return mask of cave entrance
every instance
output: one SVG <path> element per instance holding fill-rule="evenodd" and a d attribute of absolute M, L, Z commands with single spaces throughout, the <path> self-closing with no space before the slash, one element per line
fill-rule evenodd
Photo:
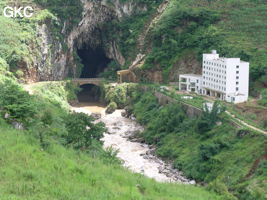
<path fill-rule="evenodd" d="M 105 54 L 105 53 L 104 49 L 99 47 L 94 49 L 89 47 L 85 47 L 87 48 L 78 49 L 77 52 L 77 53 L 81 60 L 83 65 L 84 65 L 80 78 L 97 78 L 100 73 L 104 72 L 108 65 L 111 61 Z"/>

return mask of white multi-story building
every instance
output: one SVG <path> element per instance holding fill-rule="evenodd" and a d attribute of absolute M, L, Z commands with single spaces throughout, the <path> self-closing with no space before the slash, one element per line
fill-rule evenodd
<path fill-rule="evenodd" d="M 247 101 L 248 97 L 249 85 L 249 63 L 240 60 L 240 58 L 220 58 L 216 51 L 214 49 L 211 54 L 203 54 L 203 64 L 201 84 L 198 91 L 195 92 L 210 96 L 216 97 L 227 102 L 240 103 Z M 180 84 L 180 90 L 190 91 L 183 86 L 183 84 Z M 182 78 L 188 75 L 180 75 L 180 83 L 182 82 Z M 189 86 L 192 83 L 188 83 Z"/>

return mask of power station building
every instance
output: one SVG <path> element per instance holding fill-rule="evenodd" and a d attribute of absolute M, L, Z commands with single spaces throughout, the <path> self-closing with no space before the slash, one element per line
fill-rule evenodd
<path fill-rule="evenodd" d="M 244 102 L 248 100 L 249 90 L 249 63 L 240 60 L 240 58 L 227 58 L 219 57 L 219 54 L 217 54 L 216 50 L 213 50 L 211 54 L 203 54 L 203 62 L 202 75 L 186 74 L 180 75 L 179 80 L 179 86 L 180 90 L 191 92 L 195 92 L 199 94 L 211 96 L 229 102 L 236 103 L 240 103 Z"/>

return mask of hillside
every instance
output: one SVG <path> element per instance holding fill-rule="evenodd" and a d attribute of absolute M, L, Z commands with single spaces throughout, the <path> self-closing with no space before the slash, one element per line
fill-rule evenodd
<path fill-rule="evenodd" d="M 266 136 L 229 120 L 229 116 L 218 111 L 225 108 L 236 118 L 263 130 L 267 130 L 267 63 L 267 7 L 266 0 L 100 0 L 0 0 L 0 178 L 0 199 L 94 199 L 189 200 L 266 200 L 267 176 Z M 125 108 L 132 121 L 136 118 L 145 130 L 133 139 L 154 149 L 152 153 L 169 163 L 188 178 L 197 182 L 197 186 L 175 184 L 159 183 L 142 175 L 133 173 L 122 167 L 122 163 L 116 158 L 116 152 L 112 149 L 104 150 L 102 139 L 106 130 L 105 125 L 94 118 L 83 113 L 70 113 L 70 105 L 78 102 L 83 88 L 85 97 L 106 103 L 108 112 Z M 198 116 L 190 116 L 182 106 L 183 100 L 176 87 L 167 85 L 171 82 L 177 82 L 180 73 L 200 73 L 202 54 L 215 48 L 221 56 L 237 57 L 250 62 L 250 97 L 248 102 L 238 105 L 223 103 L 210 113 L 203 110 Z M 32 18 L 5 18 L 2 12 L 5 5 L 16 6 L 32 6 L 35 12 Z M 129 68 L 137 83 L 116 84 L 118 70 Z M 99 85 L 95 84 L 78 85 L 73 82 L 73 78 L 104 78 Z M 154 94 L 155 90 L 176 99 L 175 104 L 163 105 Z M 204 97 L 192 95 L 190 106 L 203 107 Z M 114 124 L 114 135 L 117 128 L 121 125 Z M 163 173 L 157 167 L 158 173 Z"/>
<path fill-rule="evenodd" d="M 204 188 L 188 185 L 158 183 L 139 174 L 135 174 L 124 168 L 115 156 L 115 152 L 111 150 L 104 151 L 100 140 L 103 136 L 104 128 L 102 123 L 94 123 L 95 119 L 84 114 L 70 113 L 68 101 L 75 100 L 76 87 L 67 81 L 42 83 L 34 85 L 33 89 L 34 95 L 29 95 L 8 72 L 0 73 L 0 111 L 1 115 L 0 122 L 0 129 L 1 185 L 0 193 L 1 199 L 86 199 L 176 199 L 186 200 L 193 199 L 205 200 L 222 199 L 212 192 L 208 192 Z"/>
<path fill-rule="evenodd" d="M 136 50 L 146 54 L 145 64 L 141 66 L 143 78 L 138 77 L 145 81 L 166 81 L 177 81 L 179 73 L 199 73 L 201 69 L 201 55 L 205 52 L 210 52 L 211 49 L 216 49 L 222 56 L 237 57 L 250 62 L 251 66 L 250 74 L 251 76 L 251 95 L 257 94 L 257 91 L 266 86 L 266 57 L 267 53 L 266 46 L 266 2 L 261 0 L 257 1 L 249 0 L 236 1 L 228 0 L 221 1 L 217 0 L 213 1 L 205 0 L 196 1 L 178 0 L 170 0 L 167 7 L 157 20 L 150 28 L 145 38 L 145 49 L 138 49 L 137 41 L 130 44 L 130 38 L 134 39 L 139 38 L 135 31 L 129 32 L 132 28 L 138 25 L 140 16 L 133 17 L 132 21 L 124 21 L 118 26 L 126 28 L 119 29 L 123 35 L 127 34 L 128 40 L 124 40 L 120 43 L 123 49 L 127 47 L 127 50 L 136 48 Z M 127 59 L 133 59 L 132 51 L 122 51 Z M 153 19 L 153 15 L 141 18 L 148 24 Z M 153 74 L 159 72 L 163 76 L 153 80 Z M 139 28 L 139 35 L 142 35 L 142 28 Z"/>
<path fill-rule="evenodd" d="M 265 200 L 267 196 L 266 190 L 267 182 L 266 158 L 267 140 L 267 135 L 237 124 L 223 112 L 218 112 L 218 110 L 224 110 L 224 105 L 220 103 L 209 112 L 204 109 L 197 109 L 202 112 L 197 111 L 193 112 L 194 108 L 198 107 L 202 107 L 203 101 L 200 97 L 194 97 L 193 99 L 185 100 L 180 97 L 175 95 L 174 91 L 162 92 L 161 87 L 156 85 L 142 85 L 135 90 L 125 83 L 114 88 L 105 88 L 108 90 L 106 98 L 120 106 L 122 102 L 110 95 L 110 91 L 114 91 L 114 95 L 123 96 L 125 92 L 131 100 L 127 105 L 126 109 L 129 116 L 134 115 L 138 121 L 145 127 L 144 131 L 136 135 L 138 139 L 156 147 L 156 154 L 162 158 L 173 161 L 174 167 L 184 172 L 186 176 L 195 180 L 199 183 L 205 184 L 210 191 L 214 191 L 224 196 L 225 199 L 234 200 Z M 164 98 L 164 94 L 169 95 Z"/>
<path fill-rule="evenodd" d="M 35 139 L 26 132 L 17 131 L 9 127 L 1 120 L 0 127 L 0 143 L 1 153 L 0 151 L 1 163 L 0 169 L 1 177 L 1 185 L 0 194 L 2 200 L 12 199 L 16 200 L 51 199 L 59 199 L 70 200 L 85 199 L 104 200 L 119 199 L 123 200 L 128 199 L 148 199 L 189 200 L 193 199 L 198 200 L 212 200 L 219 199 L 214 195 L 207 192 L 200 188 L 185 185 L 165 184 L 157 183 L 140 175 L 131 173 L 121 167 L 117 163 L 112 164 L 108 158 L 91 158 L 88 154 L 65 148 L 57 144 L 51 145 L 48 149 L 44 151 Z"/>
<path fill-rule="evenodd" d="M 255 1 L 251 0 L 234 1 L 234 0 L 215 1 L 203 0 L 198 1 L 174 0 L 164 1 L 160 0 L 154 1 L 147 1 L 143 0 L 137 1 L 128 0 L 96 2 L 89 2 L 82 4 L 78 1 L 57 1 L 29 0 L 22 3 L 36 7 L 34 17 L 30 19 L 8 19 L 1 16 L 0 24 L 7 28 L 1 30 L 0 57 L 8 63 L 11 71 L 15 72 L 19 78 L 25 78 L 29 80 L 52 80 L 63 79 L 67 77 L 79 77 L 82 72 L 81 62 L 86 62 L 80 52 L 86 49 L 92 53 L 97 58 L 101 54 L 105 55 L 102 59 L 109 59 L 107 68 L 102 76 L 115 78 L 114 70 L 122 68 L 128 68 L 140 53 L 145 55 L 145 59 L 135 71 L 140 82 L 170 82 L 177 81 L 180 73 L 201 73 L 201 57 L 203 52 L 208 52 L 212 49 L 217 49 L 221 56 L 237 57 L 250 62 L 250 94 L 257 97 L 262 89 L 266 87 L 266 19 L 266 3 L 262 0 Z M 7 43 L 15 44 L 7 50 Z M 6 5 L 8 1 L 3 1 L 0 7 Z"/>

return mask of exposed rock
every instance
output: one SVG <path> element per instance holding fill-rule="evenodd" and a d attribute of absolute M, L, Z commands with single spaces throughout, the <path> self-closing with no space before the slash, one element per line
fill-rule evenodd
<path fill-rule="evenodd" d="M 46 24 L 42 24 L 37 26 L 37 30 L 38 38 L 40 39 L 39 50 L 39 56 L 36 58 L 35 63 L 39 81 L 48 80 L 59 80 L 63 79 L 66 75 L 66 73 L 65 66 L 67 61 L 67 57 L 66 53 L 63 52 L 63 49 L 61 43 L 53 38 L 52 35 L 51 31 Z"/>
<path fill-rule="evenodd" d="M 9 113 L 5 113 L 4 118 L 4 119 L 8 119 L 10 116 L 10 114 Z"/>
<path fill-rule="evenodd" d="M 113 4 L 116 15 L 120 20 L 122 17 L 129 16 L 135 13 L 147 11 L 147 10 L 146 6 L 140 6 L 137 4 L 139 3 L 134 0 L 123 2 L 122 2 L 119 0 L 113 0 L 112 4 Z M 106 6 L 110 6 L 111 2 L 107 0 L 103 0 L 102 3 L 102 4 Z"/>
<path fill-rule="evenodd" d="M 92 113 L 91 116 L 97 120 L 101 118 L 101 114 L 99 113 Z"/>
<path fill-rule="evenodd" d="M 119 50 L 118 46 L 114 40 L 104 42 L 102 37 L 102 33 L 104 28 L 102 24 L 109 22 L 113 19 L 119 19 L 126 16 L 132 15 L 133 13 L 146 11 L 146 7 L 138 5 L 137 1 L 132 1 L 122 2 L 118 0 L 110 2 L 106 0 L 100 1 L 91 1 L 83 0 L 84 9 L 83 14 L 83 18 L 77 27 L 75 27 L 68 37 L 67 42 L 69 49 L 69 54 L 68 65 L 71 65 L 75 67 L 74 59 L 72 53 L 78 48 L 88 47 L 93 48 L 99 47 L 103 48 L 107 57 L 116 61 L 121 65 L 125 65 L 125 59 Z M 74 75 L 75 73 L 75 69 L 73 69 Z"/>
<path fill-rule="evenodd" d="M 176 169 L 174 169 L 172 163 L 164 161 L 157 157 L 155 153 L 155 148 L 153 145 L 149 145 L 141 143 L 133 136 L 140 133 L 144 129 L 138 123 L 122 116 L 121 110 L 116 110 L 113 114 L 109 115 L 102 116 L 101 120 L 105 123 L 107 128 L 109 132 L 113 133 L 112 135 L 106 134 L 103 139 L 105 149 L 106 148 L 112 147 L 119 151 L 118 152 L 117 157 L 124 161 L 124 166 L 133 171 L 155 179 L 161 182 L 173 182 L 189 184 L 193 184 L 195 181 L 190 180 L 183 176 L 181 172 Z M 118 126 L 121 128 L 117 130 Z"/>
<path fill-rule="evenodd" d="M 237 136 L 241 138 L 245 136 L 250 134 L 250 131 L 249 130 L 245 130 L 241 129 L 243 130 L 238 130 L 237 135 Z"/>
<path fill-rule="evenodd" d="M 125 65 L 125 59 L 122 55 L 115 40 L 106 41 L 104 42 L 102 37 L 105 27 L 102 25 L 114 19 L 122 20 L 120 19 L 138 12 L 143 12 L 147 10 L 146 6 L 133 0 L 132 1 L 122 2 L 119 0 L 110 1 L 106 0 L 97 1 L 81 0 L 83 4 L 82 20 L 75 26 L 72 31 L 67 32 L 68 21 L 58 22 L 64 24 L 61 33 L 65 37 L 64 41 L 67 45 L 68 49 L 64 50 L 61 42 L 53 36 L 51 29 L 51 21 L 47 21 L 41 24 L 41 23 L 36 26 L 37 37 L 38 39 L 30 44 L 30 49 L 32 50 L 33 60 L 29 63 L 22 61 L 17 66 L 24 72 L 25 78 L 28 82 L 42 81 L 61 80 L 70 75 L 77 77 L 74 53 L 77 49 L 87 47 L 94 48 L 99 47 L 103 48 L 105 54 L 108 58 L 116 61 L 121 65 Z"/>
<path fill-rule="evenodd" d="M 22 123 L 14 121 L 13 123 L 12 121 L 12 125 L 15 129 L 20 130 L 24 130 L 24 127 Z"/>
<path fill-rule="evenodd" d="M 201 68 L 202 70 L 201 64 L 196 58 L 194 53 L 187 53 L 178 60 L 177 63 L 175 63 L 169 74 L 169 81 L 173 82 L 174 81 L 179 81 L 179 75 L 182 74 L 188 74 L 186 73 L 195 74 L 201 74 Z"/>

